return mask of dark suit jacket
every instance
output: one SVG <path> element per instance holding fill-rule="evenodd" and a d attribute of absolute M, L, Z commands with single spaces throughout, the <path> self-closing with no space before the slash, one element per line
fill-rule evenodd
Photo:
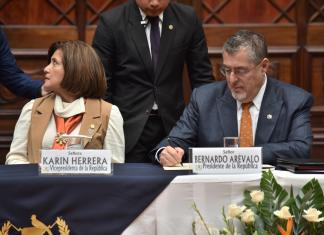
<path fill-rule="evenodd" d="M 255 146 L 263 147 L 263 163 L 276 165 L 276 158 L 280 157 L 287 158 L 309 158 L 312 141 L 312 133 L 310 121 L 310 109 L 313 103 L 313 97 L 307 92 L 297 87 L 283 83 L 274 79 L 268 78 L 266 88 L 262 102 L 259 115 L 255 137 Z M 230 90 L 228 89 L 226 81 L 216 82 L 216 83 L 204 86 L 194 90 L 189 104 L 180 119 L 170 133 L 169 136 L 175 144 L 187 151 L 189 147 L 223 147 L 223 137 L 230 136 L 238 136 L 237 115 L 237 107 L 236 102 L 232 97 Z M 153 159 L 153 153 L 161 147 L 169 145 L 167 141 L 163 140 L 155 149 L 151 156 Z M 270 119 L 268 114 L 273 115 Z"/>
<path fill-rule="evenodd" d="M 93 46 L 97 51 L 103 62 L 108 80 L 108 101 L 118 106 L 124 118 L 124 125 L 126 148 L 126 153 L 130 151 L 137 141 L 142 131 L 155 100 L 157 103 L 166 133 L 170 131 L 180 116 L 184 108 L 182 79 L 184 63 L 187 62 L 192 88 L 212 81 L 212 71 L 208 55 L 207 48 L 202 26 L 191 7 L 171 2 L 164 12 L 158 65 L 156 75 L 154 72 L 144 26 L 140 23 L 142 19 L 139 9 L 133 0 L 103 14 L 100 19 L 93 41 Z"/>
<path fill-rule="evenodd" d="M 35 98 L 40 96 L 42 81 L 30 79 L 26 74 L 24 74 L 22 70 L 17 66 L 16 61 L 10 50 L 7 40 L 3 31 L 0 28 L 0 83 L 5 86 L 15 94 L 18 96 L 22 96 L 28 98 Z"/>

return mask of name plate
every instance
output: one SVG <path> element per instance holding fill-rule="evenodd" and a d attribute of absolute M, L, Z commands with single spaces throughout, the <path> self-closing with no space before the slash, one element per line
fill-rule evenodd
<path fill-rule="evenodd" d="M 104 174 L 112 174 L 111 154 L 111 150 L 86 150 L 82 149 L 80 150 L 41 150 L 41 161 L 39 165 L 41 174 Z"/>
<path fill-rule="evenodd" d="M 262 169 L 262 147 L 245 147 L 243 148 L 189 148 L 189 153 L 191 157 L 193 165 L 193 173 L 202 174 L 244 174 L 261 173 Z"/>

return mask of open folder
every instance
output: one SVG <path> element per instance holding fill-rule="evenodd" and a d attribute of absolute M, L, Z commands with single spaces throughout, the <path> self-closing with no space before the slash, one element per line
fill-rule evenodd
<path fill-rule="evenodd" d="M 281 158 L 277 159 L 277 165 L 279 169 L 282 169 L 290 171 L 296 173 L 302 173 L 309 174 L 320 173 L 324 173 L 324 162 L 323 160 L 305 159 L 299 159 L 295 158 L 289 159 L 284 159 Z"/>

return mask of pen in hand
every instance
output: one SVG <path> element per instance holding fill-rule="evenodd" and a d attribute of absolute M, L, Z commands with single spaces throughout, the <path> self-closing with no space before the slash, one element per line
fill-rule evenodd
<path fill-rule="evenodd" d="M 167 139 L 169 146 L 171 146 L 173 148 L 177 147 L 177 145 L 173 143 L 175 142 L 171 140 L 172 139 L 168 137 Z M 181 160 L 180 161 L 180 165 L 183 166 L 183 164 Z"/>

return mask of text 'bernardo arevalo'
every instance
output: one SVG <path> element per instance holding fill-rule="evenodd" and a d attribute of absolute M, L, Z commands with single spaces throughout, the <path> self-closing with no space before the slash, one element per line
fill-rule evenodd
<path fill-rule="evenodd" d="M 253 147 L 249 148 L 191 148 L 190 152 L 193 165 L 193 172 L 200 174 L 236 174 L 257 173 L 261 172 L 262 168 L 262 149 L 259 147 Z"/>

